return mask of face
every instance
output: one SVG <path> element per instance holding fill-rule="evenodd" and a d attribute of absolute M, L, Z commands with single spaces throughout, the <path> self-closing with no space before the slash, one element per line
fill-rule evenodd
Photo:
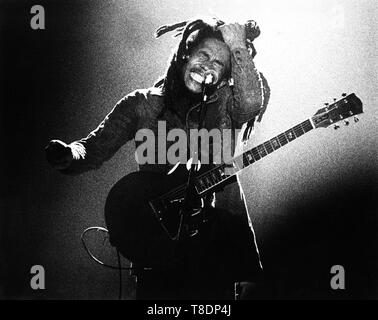
<path fill-rule="evenodd" d="M 193 93 L 202 93 L 202 85 L 205 73 L 210 72 L 214 77 L 215 85 L 221 81 L 230 68 L 230 51 L 227 45 L 223 42 L 214 38 L 206 38 L 195 48 L 189 58 L 187 63 L 184 65 L 183 70 L 184 83 L 188 90 Z"/>

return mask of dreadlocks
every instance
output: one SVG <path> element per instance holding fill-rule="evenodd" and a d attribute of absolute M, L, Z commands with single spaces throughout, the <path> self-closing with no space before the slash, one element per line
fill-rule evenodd
<path fill-rule="evenodd" d="M 214 38 L 224 42 L 222 34 L 217 28 L 225 23 L 222 21 L 214 18 L 212 19 L 198 19 L 191 21 L 178 23 L 173 25 L 163 26 L 156 31 L 156 37 L 159 37 L 164 34 L 171 31 L 176 31 L 175 37 L 182 35 L 181 40 L 171 57 L 166 74 L 154 84 L 155 87 L 160 87 L 164 94 L 164 107 L 160 114 L 160 118 L 166 110 L 176 112 L 173 107 L 174 101 L 183 94 L 185 88 L 183 81 L 181 72 L 186 62 L 188 57 L 197 46 L 206 38 Z M 250 27 L 249 34 L 247 33 L 247 46 L 250 50 L 250 52 L 253 57 L 256 53 L 255 49 L 252 43 L 253 39 L 261 33 L 254 21 L 250 21 L 245 25 Z M 225 76 L 230 78 L 230 73 Z"/>

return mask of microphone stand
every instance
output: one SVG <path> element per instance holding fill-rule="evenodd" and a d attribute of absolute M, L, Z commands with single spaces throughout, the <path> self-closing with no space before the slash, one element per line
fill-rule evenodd
<path fill-rule="evenodd" d="M 179 212 L 180 218 L 179 224 L 178 231 L 174 240 L 180 241 L 183 238 L 184 234 L 183 226 L 187 223 L 189 216 L 190 202 L 195 198 L 196 194 L 194 182 L 195 178 L 195 173 L 197 165 L 192 162 L 189 170 L 188 177 L 186 184 L 184 200 Z M 202 85 L 202 97 L 200 107 L 199 117 L 198 122 L 198 131 L 204 127 L 204 123 L 206 112 L 206 103 L 208 99 L 208 95 L 209 87 L 213 80 L 211 74 L 210 76 L 211 78 L 206 77 Z M 198 154 L 198 149 L 194 151 L 196 156 Z M 198 161 L 200 161 L 200 154 L 197 158 Z M 199 143 L 197 147 L 200 147 Z"/>

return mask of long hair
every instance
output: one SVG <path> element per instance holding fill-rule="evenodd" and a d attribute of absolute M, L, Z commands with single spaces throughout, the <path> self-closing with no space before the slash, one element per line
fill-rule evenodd
<path fill-rule="evenodd" d="M 178 45 L 171 56 L 165 75 L 156 82 L 153 86 L 161 88 L 164 96 L 164 106 L 160 114 L 160 117 L 168 110 L 175 112 L 174 107 L 174 101 L 183 94 L 185 88 L 182 77 L 182 71 L 188 57 L 197 46 L 206 38 L 214 38 L 224 42 L 224 41 L 221 31 L 216 29 L 220 26 L 224 24 L 224 22 L 215 18 L 211 19 L 204 18 L 180 23 L 170 26 L 164 26 L 158 29 L 156 37 L 158 37 L 167 32 L 175 30 L 178 33 L 174 36 L 183 35 Z M 246 43 L 249 44 L 250 51 L 253 57 L 256 53 L 256 52 L 252 42 L 253 39 Z M 257 26 L 258 33 L 255 37 L 259 35 L 260 32 Z M 230 77 L 230 73 L 225 77 Z"/>

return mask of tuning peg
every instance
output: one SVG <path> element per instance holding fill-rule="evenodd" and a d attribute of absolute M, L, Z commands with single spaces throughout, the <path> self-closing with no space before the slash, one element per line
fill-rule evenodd
<path fill-rule="evenodd" d="M 345 119 L 347 120 L 344 120 L 344 123 L 347 127 L 349 124 L 349 120 Z"/>
<path fill-rule="evenodd" d="M 354 116 L 354 122 L 356 122 L 356 124 L 359 120 L 360 119 L 356 116 Z"/>
<path fill-rule="evenodd" d="M 338 101 L 337 100 L 337 98 L 333 98 L 334 102 Z"/>
<path fill-rule="evenodd" d="M 329 106 L 329 103 L 324 103 L 325 106 Z"/>
<path fill-rule="evenodd" d="M 346 97 L 347 95 L 347 93 L 342 93 L 342 97 Z"/>
<path fill-rule="evenodd" d="M 335 124 L 334 127 L 335 130 L 339 129 L 341 127 L 337 124 Z"/>

